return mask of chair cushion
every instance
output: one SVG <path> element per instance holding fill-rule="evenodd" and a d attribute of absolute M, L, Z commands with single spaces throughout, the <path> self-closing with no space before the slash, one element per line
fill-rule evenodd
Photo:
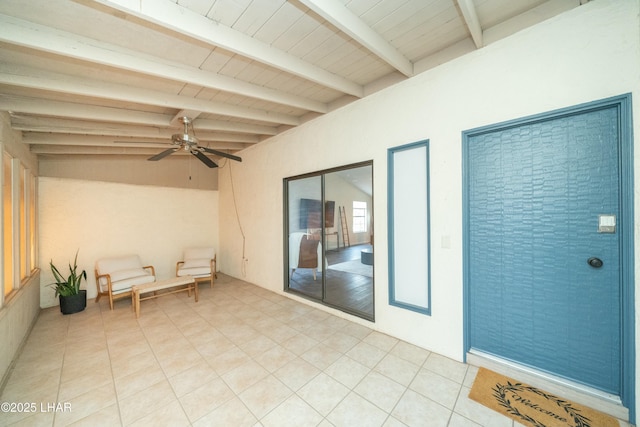
<path fill-rule="evenodd" d="M 135 285 L 139 285 L 154 282 L 156 277 L 150 274 L 144 274 L 146 275 L 129 278 L 117 281 L 112 281 L 112 293 L 116 294 L 125 292 L 130 291 L 131 287 Z M 106 292 L 108 289 L 106 285 L 101 285 L 101 289 Z"/>
<path fill-rule="evenodd" d="M 206 277 L 211 275 L 211 269 L 209 264 L 205 267 L 180 268 L 177 273 L 177 276 L 181 277 L 183 276 L 190 275 L 197 278 L 202 277 Z"/>
<path fill-rule="evenodd" d="M 130 290 L 132 286 L 137 285 L 154 282 L 156 277 L 149 271 L 144 269 L 141 261 L 138 255 L 127 255 L 118 257 L 106 258 L 96 261 L 96 270 L 98 275 L 109 274 L 112 286 L 112 292 L 115 294 L 122 293 Z M 101 277 L 99 280 L 100 287 L 102 292 L 108 291 L 108 285 L 106 277 Z"/>
<path fill-rule="evenodd" d="M 132 269 L 116 271 L 110 273 L 110 276 L 112 283 L 134 278 L 142 276 L 149 276 L 150 272 L 141 268 L 136 269 Z"/>
<path fill-rule="evenodd" d="M 202 267 L 209 269 L 211 268 L 211 259 L 202 258 L 202 259 L 198 258 L 200 259 L 186 259 L 181 267 L 182 268 L 204 268 Z"/>

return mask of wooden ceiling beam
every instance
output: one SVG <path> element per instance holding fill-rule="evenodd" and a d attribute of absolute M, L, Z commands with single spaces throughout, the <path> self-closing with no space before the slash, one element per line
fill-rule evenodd
<path fill-rule="evenodd" d="M 85 145 L 43 145 L 35 144 L 30 146 L 30 151 L 35 154 L 42 155 L 93 155 L 97 154 L 112 155 L 139 155 L 152 156 L 167 147 L 161 147 L 145 146 L 141 147 L 113 146 Z"/>
<path fill-rule="evenodd" d="M 357 42 L 363 46 L 406 76 L 411 77 L 414 73 L 413 64 L 393 46 L 357 16 L 352 13 L 343 3 L 337 0 L 300 0 L 303 4 L 351 37 Z"/>
<path fill-rule="evenodd" d="M 95 122 L 67 119 L 12 115 L 11 124 L 12 129 L 27 132 L 40 132 L 81 135 L 100 135 L 116 137 L 151 138 L 165 139 L 166 142 L 170 142 L 172 134 L 182 132 L 175 129 L 168 129 L 153 127 L 126 125 L 114 123 Z M 260 142 L 256 135 L 228 133 L 197 132 L 196 136 L 199 140 L 206 141 L 216 140 L 233 142 L 254 143 Z"/>
<path fill-rule="evenodd" d="M 41 147 L 48 146 L 88 146 L 111 147 L 124 147 L 160 149 L 169 147 L 171 143 L 166 139 L 140 138 L 106 136 L 102 135 L 84 135 L 56 134 L 36 132 L 23 132 L 23 142 L 31 146 L 37 146 Z M 202 144 L 214 149 L 225 150 L 241 150 L 254 144 L 253 143 L 226 141 L 220 140 L 218 141 L 203 141 Z M 115 138 L 118 142 L 113 142 Z"/>
<path fill-rule="evenodd" d="M 152 126 L 158 126 L 169 127 L 171 117 L 163 114 L 139 111 L 125 110 L 118 108 L 99 106 L 94 106 L 83 104 L 69 102 L 49 100 L 0 94 L 0 110 L 8 111 L 18 113 L 40 115 L 55 117 L 123 123 L 126 124 L 142 124 Z"/>
<path fill-rule="evenodd" d="M 162 147 L 132 146 L 86 146 L 46 145 L 31 145 L 31 152 L 40 155 L 60 155 L 64 156 L 75 155 L 131 155 L 152 156 L 167 148 L 167 146 Z M 191 154 L 183 150 L 178 150 L 171 156 L 182 155 L 189 155 Z M 221 150 L 235 152 L 236 150 L 219 147 L 214 148 Z M 210 154 L 206 155 L 215 158 L 218 156 Z"/>
<path fill-rule="evenodd" d="M 199 111 L 206 113 L 273 123 L 280 125 L 289 125 L 296 126 L 300 124 L 300 119 L 294 116 L 203 99 L 165 93 L 118 84 L 102 82 L 75 76 L 54 75 L 49 73 L 47 78 L 39 74 L 38 70 L 28 69 L 24 67 L 6 67 L 0 62 L 0 84 L 81 96 L 101 98 L 112 100 L 181 109 L 187 109 Z"/>
<path fill-rule="evenodd" d="M 9 111 L 16 114 L 28 114 L 52 117 L 71 118 L 83 120 L 166 127 L 172 126 L 177 129 L 181 127 L 180 122 L 174 125 L 169 115 L 141 111 L 125 110 L 119 108 L 90 105 L 68 102 L 0 94 L 0 110 Z M 228 121 L 207 119 L 199 119 L 192 121 L 195 131 L 215 131 L 269 135 L 275 135 L 279 132 L 275 127 Z M 181 110 L 179 114 L 186 114 L 188 110 Z"/>
<path fill-rule="evenodd" d="M 363 97 L 363 86 L 307 62 L 299 58 L 243 33 L 221 24 L 181 6 L 174 1 L 164 0 L 83 0 L 85 4 L 97 3 L 112 9 L 135 17 L 213 46 L 217 46 L 286 72 L 335 90 L 358 97 Z"/>
<path fill-rule="evenodd" d="M 201 130 L 246 133 L 257 134 L 273 136 L 279 133 L 275 127 L 234 122 L 199 118 L 199 119 L 194 120 L 193 125 L 197 132 L 202 131 Z"/>
<path fill-rule="evenodd" d="M 475 44 L 476 48 L 480 48 L 484 46 L 483 35 L 483 31 L 480 24 L 476 11 L 475 5 L 473 4 L 473 0 L 456 0 L 459 8 L 463 15 L 463 19 L 470 33 Z"/>
<path fill-rule="evenodd" d="M 327 113 L 327 106 L 323 103 L 284 92 L 195 68 L 132 51 L 116 46 L 5 15 L 0 14 L 0 41 L 14 45 L 33 49 L 79 60 L 112 67 L 123 70 L 209 88 L 260 100 L 321 113 Z"/>

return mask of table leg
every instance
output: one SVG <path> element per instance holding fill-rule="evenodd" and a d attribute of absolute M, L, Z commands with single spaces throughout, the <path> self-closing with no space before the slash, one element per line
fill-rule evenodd
<path fill-rule="evenodd" d="M 136 318 L 139 318 L 140 310 L 140 294 L 138 290 L 136 290 L 135 293 L 135 306 Z"/>
<path fill-rule="evenodd" d="M 198 302 L 199 298 L 199 287 L 198 283 L 194 281 L 193 286 L 194 286 L 195 302 Z"/>

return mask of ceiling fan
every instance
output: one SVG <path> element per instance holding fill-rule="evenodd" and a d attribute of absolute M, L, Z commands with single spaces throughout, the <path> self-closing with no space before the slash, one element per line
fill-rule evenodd
<path fill-rule="evenodd" d="M 205 153 L 209 153 L 241 162 L 242 160 L 240 157 L 223 152 L 198 145 L 198 140 L 195 136 L 195 131 L 193 135 L 188 134 L 190 125 L 193 132 L 192 120 L 188 117 L 183 117 L 179 120 L 184 124 L 184 129 L 183 133 L 177 133 L 172 135 L 172 147 L 149 158 L 150 161 L 157 161 L 172 154 L 181 149 L 190 153 L 196 157 L 207 166 L 210 168 L 214 168 L 219 167 L 215 162 L 205 155 Z"/>

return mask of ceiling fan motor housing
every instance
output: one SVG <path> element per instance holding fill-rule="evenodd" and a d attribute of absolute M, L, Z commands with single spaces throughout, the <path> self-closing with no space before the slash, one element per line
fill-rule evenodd
<path fill-rule="evenodd" d="M 189 133 L 185 133 L 183 134 L 173 134 L 172 136 L 172 140 L 174 144 L 179 145 L 185 144 L 190 145 L 197 145 L 198 141 L 195 137 L 188 134 Z"/>

